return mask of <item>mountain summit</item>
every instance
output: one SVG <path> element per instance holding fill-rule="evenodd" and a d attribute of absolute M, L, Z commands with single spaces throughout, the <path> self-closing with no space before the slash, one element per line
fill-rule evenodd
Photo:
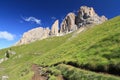
<path fill-rule="evenodd" d="M 98 15 L 92 7 L 83 6 L 81 7 L 80 8 L 78 12 L 78 16 L 77 14 L 76 19 L 75 21 L 78 27 L 79 27 L 91 24 L 99 24 L 107 20 L 108 19 L 104 16 L 100 16 L 102 17 L 98 16 Z"/>
<path fill-rule="evenodd" d="M 41 40 L 52 36 L 61 36 L 69 33 L 75 31 L 81 27 L 83 27 L 95 24 L 96 26 L 96 24 L 100 24 L 107 20 L 108 19 L 104 16 L 100 16 L 102 17 L 98 16 L 98 15 L 92 7 L 83 6 L 82 5 L 75 16 L 75 14 L 71 12 L 67 14 L 67 15 L 63 20 L 60 27 L 60 31 L 59 28 L 59 20 L 56 20 L 53 24 L 51 28 L 51 30 L 47 28 L 41 28 L 43 27 L 37 28 L 30 30 L 29 31 L 24 33 L 22 38 L 15 44 L 17 45 L 27 44 L 29 43 L 37 40 Z"/>

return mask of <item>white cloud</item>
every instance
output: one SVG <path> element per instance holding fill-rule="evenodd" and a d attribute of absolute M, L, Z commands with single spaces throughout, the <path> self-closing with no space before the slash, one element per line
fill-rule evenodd
<path fill-rule="evenodd" d="M 35 22 L 37 24 L 41 25 L 41 20 L 31 16 L 31 17 L 22 18 L 26 21 L 29 22 Z"/>
<path fill-rule="evenodd" d="M 0 39 L 13 40 L 14 40 L 15 35 L 12 34 L 6 31 L 0 31 Z"/>
<path fill-rule="evenodd" d="M 50 18 L 54 20 L 57 18 L 53 16 L 53 17 Z"/>

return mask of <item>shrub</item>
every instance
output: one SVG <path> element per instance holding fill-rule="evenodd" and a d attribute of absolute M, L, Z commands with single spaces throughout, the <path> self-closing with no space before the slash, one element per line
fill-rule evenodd
<path fill-rule="evenodd" d="M 53 75 L 52 74 L 48 80 L 57 80 L 57 78 Z"/>

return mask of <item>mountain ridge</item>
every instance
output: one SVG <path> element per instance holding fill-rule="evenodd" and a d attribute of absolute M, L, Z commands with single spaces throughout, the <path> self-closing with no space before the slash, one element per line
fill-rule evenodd
<path fill-rule="evenodd" d="M 96 24 L 100 24 L 106 21 L 108 19 L 104 16 L 100 16 L 102 17 L 98 16 L 98 15 L 94 10 L 92 7 L 83 6 L 82 5 L 78 11 L 78 13 L 76 16 L 75 13 L 72 12 L 68 13 L 61 23 L 60 28 L 59 30 L 59 20 L 55 20 L 55 21 L 52 26 L 51 29 L 51 30 L 48 28 L 41 28 L 43 27 L 33 29 L 28 31 L 29 32 L 25 32 L 22 37 L 15 45 L 19 45 L 26 44 L 33 42 L 37 40 L 41 40 L 52 36 L 62 36 L 64 35 L 72 32 L 75 31 L 81 27 L 88 26 L 94 24 L 94 25 Z M 41 33 L 44 33 L 42 37 L 41 34 Z M 33 35 L 35 36 L 32 36 Z"/>

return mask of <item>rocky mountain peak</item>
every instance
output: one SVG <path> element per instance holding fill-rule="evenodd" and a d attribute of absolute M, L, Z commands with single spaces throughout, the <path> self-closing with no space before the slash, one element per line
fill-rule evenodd
<path fill-rule="evenodd" d="M 41 40 L 47 38 L 49 35 L 50 30 L 51 29 L 47 28 L 37 27 L 39 28 L 35 28 L 24 33 L 22 37 L 16 44 L 17 45 L 27 44 L 31 42 L 33 42 L 37 40 Z"/>
<path fill-rule="evenodd" d="M 75 24 L 75 17 L 76 15 L 75 14 L 71 12 L 72 13 L 68 13 L 66 17 L 64 19 L 61 24 L 60 31 L 60 33 L 67 33 L 68 32 L 77 30 L 77 26 Z"/>
<path fill-rule="evenodd" d="M 53 24 L 51 30 L 50 35 L 54 35 L 58 36 L 59 26 L 59 20 L 56 20 Z"/>
<path fill-rule="evenodd" d="M 75 21 L 78 27 L 85 26 L 91 24 L 99 24 L 107 20 L 108 19 L 104 16 L 101 17 L 99 16 L 98 15 L 92 7 L 83 6 L 79 8 L 81 9 L 78 10 L 78 15 L 76 16 L 76 20 Z"/>
<path fill-rule="evenodd" d="M 96 15 L 96 14 L 93 8 L 92 7 L 82 6 L 81 8 L 80 6 L 79 12 L 78 12 L 81 17 L 83 16 L 83 18 L 92 17 L 95 15 Z"/>

